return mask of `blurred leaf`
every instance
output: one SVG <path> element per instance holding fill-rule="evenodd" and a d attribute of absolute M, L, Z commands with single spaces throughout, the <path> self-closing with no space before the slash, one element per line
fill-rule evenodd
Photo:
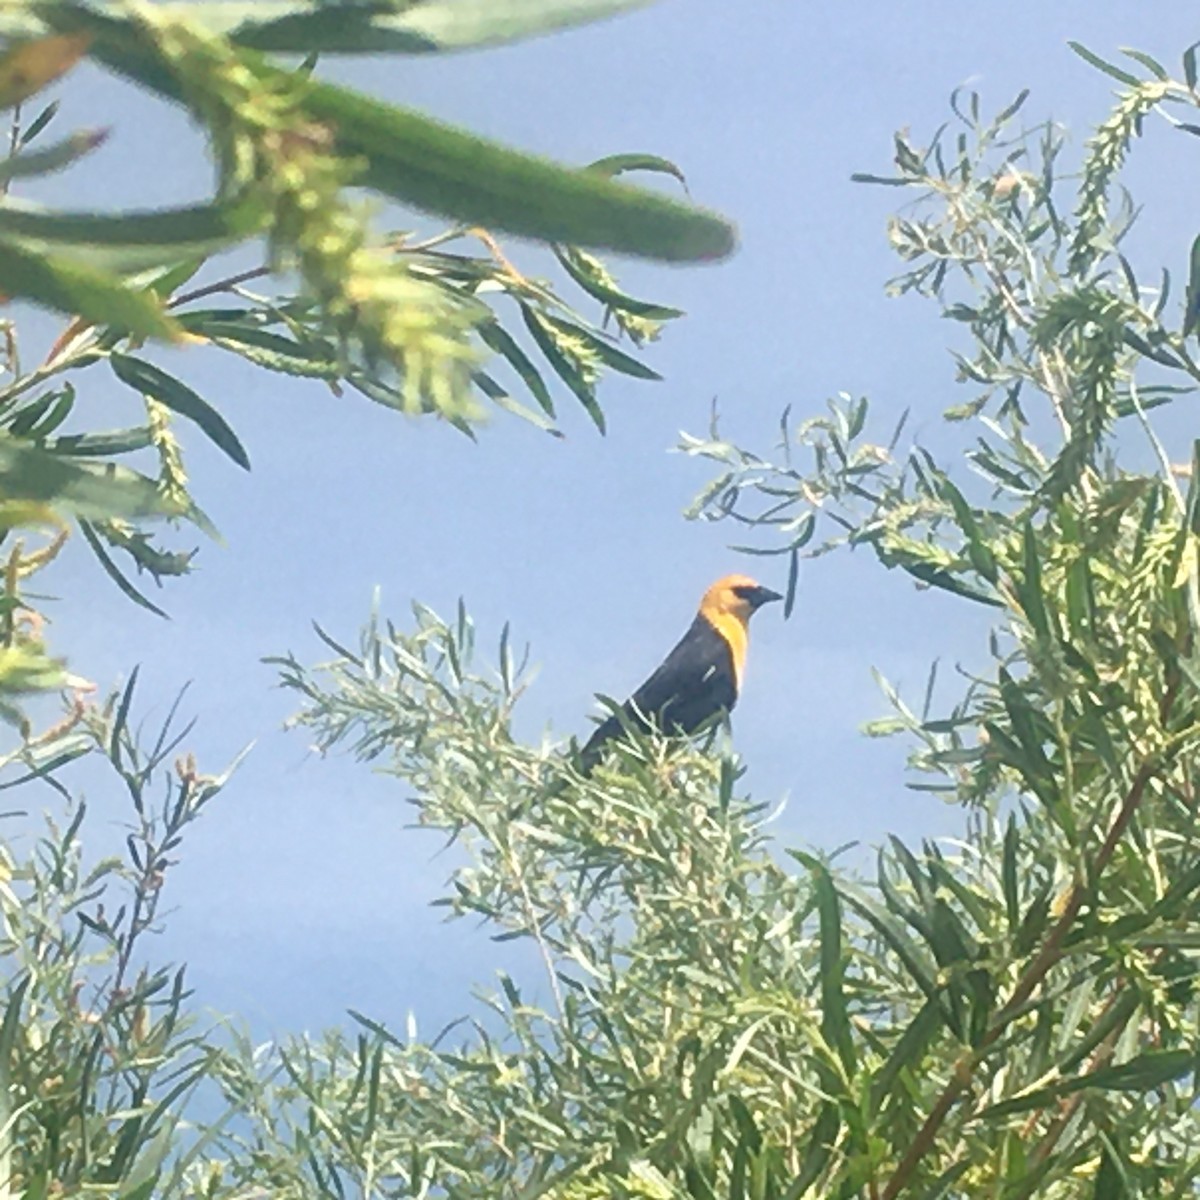
<path fill-rule="evenodd" d="M 66 34 L 51 36 L 10 44 L 0 56 L 0 109 L 12 108 L 27 99 L 74 66 L 87 51 L 92 40 L 87 34 Z"/>
<path fill-rule="evenodd" d="M 598 280 L 581 267 L 569 249 L 555 246 L 555 255 L 570 277 L 593 298 L 610 307 L 652 320 L 664 321 L 684 316 L 682 310 L 664 305 L 639 300 Z"/>
<path fill-rule="evenodd" d="M 719 215 L 671 200 L 659 194 L 611 181 L 595 171 L 572 170 L 443 124 L 414 111 L 397 108 L 330 84 L 314 84 L 302 100 L 311 117 L 336 129 L 340 152 L 362 158 L 366 166 L 358 182 L 418 207 L 456 219 L 543 240 L 611 250 L 669 261 L 700 261 L 724 258 L 734 249 L 734 228 Z"/>
<path fill-rule="evenodd" d="M 108 135 L 108 130 L 97 129 L 80 131 L 53 145 L 37 151 L 26 151 L 0 161 L 0 186 L 14 179 L 47 174 L 66 168 L 104 143 Z"/>
<path fill-rule="evenodd" d="M 1122 1064 L 1105 1067 L 1012 1097 L 985 1108 L 975 1119 L 982 1121 L 1000 1120 L 1016 1113 L 1044 1107 L 1063 1096 L 1085 1090 L 1147 1092 L 1194 1071 L 1200 1063 L 1196 1052 L 1188 1050 L 1155 1050 L 1146 1052 Z"/>
<path fill-rule="evenodd" d="M 21 147 L 27 146 L 36 139 L 55 117 L 59 109 L 60 102 L 56 100 L 45 106 L 35 119 L 27 125 L 22 132 L 20 142 Z"/>
<path fill-rule="evenodd" d="M 157 297 L 126 285 L 119 279 L 68 257 L 30 251 L 7 240 L 3 209 L 0 205 L 0 294 L 0 296 L 25 299 L 69 315 L 79 315 L 95 324 L 108 325 L 140 337 L 173 340 L 178 337 L 178 326 L 164 311 Z"/>
<path fill-rule="evenodd" d="M 88 212 L 60 212 L 7 196 L 0 205 L 0 234 L 4 241 L 28 252 L 63 256 L 98 271 L 122 275 L 162 266 L 174 266 L 182 259 L 204 257 L 264 231 L 266 215 L 257 204 L 235 200 L 180 207 L 111 214 Z"/>
<path fill-rule="evenodd" d="M 145 517 L 186 515 L 163 495 L 153 481 L 128 469 L 108 464 L 102 466 L 65 460 L 40 448 L 22 444 L 5 435 L 0 437 L 0 483 L 6 496 L 48 504 L 82 517 L 136 519 Z"/>
<path fill-rule="evenodd" d="M 645 5 L 650 0 L 428 0 L 402 5 L 321 2 L 316 0 L 209 0 L 198 10 L 192 5 L 163 4 L 163 9 L 181 9 L 189 20 L 201 22 L 209 29 L 229 35 L 242 44 L 274 52 L 304 52 L 369 54 L 446 52 L 518 40 L 609 17 Z"/>

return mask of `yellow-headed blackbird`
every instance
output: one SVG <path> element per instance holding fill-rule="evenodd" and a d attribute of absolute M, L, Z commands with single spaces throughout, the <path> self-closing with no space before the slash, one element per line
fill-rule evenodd
<path fill-rule="evenodd" d="M 651 726 L 664 733 L 675 735 L 692 733 L 717 713 L 731 711 L 738 700 L 748 641 L 748 621 L 761 605 L 783 598 L 777 593 L 742 575 L 731 575 L 718 580 L 705 592 L 692 625 L 660 666 L 623 705 L 624 718 L 635 727 L 645 730 Z M 599 759 L 604 745 L 622 732 L 622 723 L 614 713 L 597 726 L 579 756 L 584 770 L 589 772 Z"/>

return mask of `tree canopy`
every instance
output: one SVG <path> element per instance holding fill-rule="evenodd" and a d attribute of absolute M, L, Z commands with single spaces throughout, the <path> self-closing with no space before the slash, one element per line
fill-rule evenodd
<path fill-rule="evenodd" d="M 447 619 L 419 604 L 402 624 L 375 612 L 353 644 L 324 632 L 323 663 L 284 653 L 273 660 L 310 738 L 388 771 L 413 798 L 418 818 L 465 853 L 438 904 L 538 948 L 542 979 L 503 979 L 489 1011 L 426 1040 L 356 1012 L 356 1026 L 255 1048 L 233 1023 L 216 1037 L 198 1018 L 181 969 L 156 963 L 144 936 L 158 922 L 171 862 L 228 780 L 199 770 L 174 715 L 150 734 L 135 720 L 137 678 L 102 704 L 78 697 L 55 727 L 25 735 L 8 768 L 61 789 L 65 803 L 27 854 L 6 846 L 0 864 L 5 1004 L 0 1029 L 0 1183 L 10 1194 L 440 1196 L 724 1198 L 1189 1195 L 1200 1173 L 1195 976 L 1200 863 L 1195 834 L 1200 563 L 1200 447 L 1187 462 L 1156 420 L 1196 389 L 1200 238 L 1174 275 L 1124 253 L 1137 210 L 1120 176 L 1147 119 L 1163 118 L 1185 154 L 1197 132 L 1196 48 L 1184 52 L 1179 79 L 1142 53 L 1115 64 L 1077 48 L 1120 89 L 1073 170 L 1061 130 L 1025 119 L 1024 96 L 992 118 L 972 93 L 955 94 L 950 122 L 927 140 L 897 133 L 892 174 L 861 177 L 905 198 L 888 234 L 903 266 L 891 289 L 929 299 L 950 324 L 965 400 L 945 413 L 958 447 L 937 456 L 897 428 L 875 429 L 868 400 L 838 396 L 820 416 L 783 413 L 777 447 L 764 453 L 725 440 L 718 425 L 681 447 L 715 471 L 691 513 L 749 529 L 759 553 L 798 562 L 849 547 L 993 617 L 985 670 L 930 684 L 919 704 L 887 688 L 893 712 L 869 731 L 909 739 L 911 782 L 962 808 L 963 836 L 951 843 L 889 841 L 868 881 L 823 855 L 780 848 L 730 749 L 632 734 L 590 775 L 562 748 L 523 743 L 511 729 L 526 673 L 505 629 L 489 662 L 464 606 Z M 189 335 L 283 372 L 316 362 L 331 383 L 470 427 L 477 397 L 506 398 L 479 357 L 488 346 L 542 403 L 547 367 L 594 413 L 596 370 L 646 370 L 594 325 L 515 271 L 484 224 L 552 240 L 565 273 L 636 340 L 673 311 L 627 297 L 581 244 L 697 257 L 727 250 L 730 231 L 717 217 L 610 183 L 623 169 L 675 170 L 643 155 L 572 174 L 473 143 L 475 186 L 439 203 L 465 136 L 376 106 L 263 56 L 318 48 L 422 52 L 621 7 L 578 2 L 503 6 L 370 6 L 331 18 L 321 5 L 160 5 L 136 16 L 74 4 L 17 4 L 8 77 L 47 77 L 85 51 L 189 108 L 210 128 L 223 182 L 198 221 L 225 242 L 266 232 L 273 267 L 295 272 L 296 292 L 255 298 L 234 278 L 193 285 L 198 250 L 160 240 L 189 226 L 186 214 L 110 218 L 159 223 L 148 260 L 81 265 L 106 218 L 38 213 L 22 235 L 22 205 L 0 208 L 0 276 L 5 290 L 78 315 L 49 363 L 12 384 L 0 446 L 10 528 L 52 526 L 50 549 L 9 557 L 5 691 L 17 722 L 20 690 L 60 685 L 20 586 L 74 523 L 114 576 L 113 548 L 154 561 L 140 522 L 156 515 L 204 522 L 183 481 L 172 419 L 194 424 L 238 462 L 240 443 L 220 412 L 144 356 L 146 337 Z M 85 753 L 105 763 L 131 808 L 124 856 L 94 861 L 85 850 L 86 808 L 55 779 L 61 765 Z M 142 430 L 59 434 L 76 392 L 58 378 L 65 365 L 103 364 L 147 399 Z M 342 195 L 352 180 L 445 212 L 463 226 L 367 255 L 368 227 Z M 507 168 L 526 181 L 564 189 L 562 213 L 532 212 L 502 185 Z M 480 292 L 515 299 L 524 331 L 504 327 Z M 106 457 L 153 452 L 158 476 L 110 467 Z M 459 238 L 483 244 L 483 256 L 448 254 Z M 236 297 L 225 310 L 196 307 L 217 292 Z"/>

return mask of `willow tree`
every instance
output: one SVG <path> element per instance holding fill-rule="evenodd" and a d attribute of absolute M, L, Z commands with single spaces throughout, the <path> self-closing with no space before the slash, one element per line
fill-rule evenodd
<path fill-rule="evenodd" d="M 509 720 L 526 682 L 506 630 L 493 664 L 479 663 L 469 614 L 444 619 L 420 605 L 402 627 L 375 615 L 353 647 L 328 636 L 324 664 L 276 659 L 301 706 L 295 721 L 323 748 L 344 748 L 401 780 L 423 823 L 452 837 L 467 857 L 439 899 L 451 916 L 482 917 L 499 939 L 527 938 L 544 967 L 539 977 L 503 979 L 487 1013 L 428 1042 L 360 1013 L 356 1034 L 339 1030 L 266 1048 L 198 1040 L 177 1024 L 183 986 L 165 975 L 138 977 L 137 1002 L 98 1012 L 75 1003 L 63 969 L 60 1025 L 23 1021 L 24 981 L 11 992 L 0 1040 L 8 1096 L 6 1155 L 24 1185 L 46 1194 L 62 1146 L 79 1182 L 110 1184 L 119 1194 L 681 1198 L 1190 1195 L 1200 1173 L 1195 966 L 1200 880 L 1194 790 L 1200 664 L 1192 640 L 1200 615 L 1200 464 L 1163 438 L 1151 415 L 1186 400 L 1200 376 L 1193 354 L 1200 311 L 1200 248 L 1173 278 L 1125 258 L 1122 243 L 1133 215 L 1118 178 L 1145 120 L 1161 118 L 1186 154 L 1199 99 L 1191 50 L 1178 80 L 1141 54 L 1118 67 L 1082 53 L 1119 82 L 1118 100 L 1070 170 L 1058 129 L 1022 126 L 1020 104 L 986 120 L 973 96 L 957 97 L 953 123 L 926 146 L 898 135 L 891 185 L 911 200 L 890 230 L 904 268 L 893 289 L 926 297 L 961 330 L 954 349 L 966 394 L 946 416 L 961 434 L 960 452 L 939 458 L 874 425 L 867 402 L 844 399 L 784 430 L 782 444 L 767 454 L 726 443 L 716 428 L 684 448 L 718 468 L 695 513 L 750 525 L 791 561 L 848 546 L 994 617 L 986 666 L 939 708 L 903 702 L 872 731 L 909 737 L 915 782 L 962 806 L 963 836 L 950 845 L 888 843 L 873 880 L 849 878 L 813 852 L 780 853 L 723 743 L 691 745 L 632 735 L 585 777 L 568 749 L 518 742 Z M 44 844 L 31 945 L 81 912 L 84 931 L 53 945 L 64 962 L 111 935 L 68 828 Z M 139 749 L 123 699 L 87 726 L 144 810 L 170 739 Z M 220 785 L 182 761 L 168 785 L 162 820 L 135 841 L 148 895 L 158 895 L 152 856 Z M 93 1048 L 73 1075 L 37 1074 L 71 1035 Z M 201 1111 L 224 1113 L 186 1127 L 188 1089 L 212 1088 Z M 127 1107 L 95 1103 L 96 1080 Z"/>
<path fill-rule="evenodd" d="M 179 373 L 198 355 L 235 355 L 292 387 L 297 377 L 322 382 L 339 403 L 360 397 L 411 416 L 448 422 L 471 437 L 489 409 L 506 409 L 555 435 L 560 392 L 572 397 L 603 430 L 597 384 L 607 372 L 658 378 L 637 353 L 679 310 L 627 294 L 596 252 L 610 250 L 676 263 L 720 258 L 732 249 L 733 229 L 716 214 L 627 182 L 632 171 L 680 177 L 674 164 L 648 154 L 617 154 L 585 167 L 555 164 L 321 78 L 328 55 L 425 55 L 499 43 L 614 14 L 636 0 L 428 0 L 419 4 L 318 0 L 149 4 L 16 0 L 0 4 L 0 111 L 8 116 L 0 169 L 0 300 L 14 303 L 0 324 L 0 544 L 0 783 L 29 811 L 50 805 L 42 837 L 8 823 L 0 847 L 0 1195 L 195 1194 L 189 1170 L 216 1148 L 228 1117 L 195 1133 L 194 1099 L 218 1065 L 213 1040 L 194 1022 L 182 971 L 161 964 L 146 938 L 162 919 L 164 890 L 188 829 L 224 784 L 186 754 L 187 727 L 171 716 L 157 733 L 139 737 L 134 684 L 105 700 L 88 687 L 89 662 L 66 663 L 49 643 L 37 575 L 61 553 L 92 553 L 97 587 L 108 577 L 136 604 L 159 611 L 134 580 L 187 575 L 197 532 L 216 533 L 188 481 L 187 456 L 196 438 L 208 438 L 241 470 L 251 467 L 234 400 L 201 396 Z M 68 88 L 81 61 L 126 80 L 141 106 L 179 105 L 202 133 L 215 178 L 211 197 L 185 206 L 125 211 L 60 210 L 33 201 L 49 172 L 71 171 L 76 196 L 89 194 L 89 169 L 115 170 L 103 128 L 64 130 L 55 88 Z M 121 857 L 97 859 L 84 804 L 61 777 L 65 765 L 87 756 L 106 766 L 131 822 Z M 540 240 L 558 262 L 558 281 L 530 278 L 499 239 L 509 233 Z M 136 398 L 137 424 L 113 429 L 93 395 L 114 379 Z M 62 324 L 43 359 L 30 363 L 24 304 L 43 307 Z M 67 713 L 51 720 L 30 697 L 67 689 Z M 391 201 L 404 205 L 403 232 L 382 225 Z M 70 595 L 54 613 L 65 624 L 87 595 Z M 235 1129 L 250 1117 L 235 1104 Z"/>
<path fill-rule="evenodd" d="M 912 782 L 962 806 L 963 836 L 951 844 L 889 842 L 870 881 L 846 877 L 814 853 L 778 854 L 731 758 L 717 750 L 631 736 L 598 771 L 581 777 L 569 752 L 515 742 L 508 717 L 523 688 L 505 636 L 496 668 L 472 667 L 473 631 L 465 612 L 448 622 L 419 607 L 409 630 L 374 620 L 357 646 L 312 669 L 282 658 L 283 679 L 303 697 L 297 720 L 326 748 L 341 746 L 404 780 L 424 823 L 451 834 L 470 857 L 441 900 L 454 914 L 482 914 L 501 938 L 531 938 L 547 970 L 544 981 L 504 982 L 491 1021 L 433 1044 L 414 1043 L 362 1015 L 363 1035 L 286 1048 L 287 1082 L 254 1091 L 269 1121 L 228 1151 L 240 1187 L 268 1160 L 292 1192 L 473 1196 L 839 1197 L 1190 1195 L 1200 1174 L 1195 980 L 1200 881 L 1195 789 L 1199 733 L 1200 461 L 1163 440 L 1150 414 L 1188 399 L 1199 382 L 1200 244 L 1175 276 L 1128 260 L 1122 246 L 1136 211 L 1118 176 L 1147 119 L 1161 120 L 1183 155 L 1192 151 L 1196 53 L 1185 54 L 1181 82 L 1141 54 L 1121 68 L 1079 52 L 1121 84 L 1114 108 L 1084 147 L 1080 170 L 1064 170 L 1065 138 L 1053 125 L 1023 126 L 1021 102 L 986 120 L 974 95 L 956 96 L 952 123 L 926 146 L 897 134 L 894 175 L 864 177 L 910 199 L 889 230 L 903 267 L 891 290 L 928 298 L 962 333 L 953 348 L 965 399 L 944 415 L 959 435 L 960 452 L 939 459 L 894 429 L 874 430 L 868 401 L 843 398 L 785 430 L 770 455 L 727 443 L 716 428 L 682 448 L 718 467 L 694 514 L 748 525 L 790 562 L 848 546 L 992 616 L 987 665 L 944 705 L 904 703 L 870 730 L 910 738 Z M 229 1095 L 255 1087 L 243 1065 Z"/>

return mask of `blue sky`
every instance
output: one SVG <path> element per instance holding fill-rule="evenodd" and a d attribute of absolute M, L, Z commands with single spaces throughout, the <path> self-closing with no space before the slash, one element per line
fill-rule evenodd
<path fill-rule="evenodd" d="M 169 623 L 128 606 L 77 545 L 47 580 L 65 600 L 49 611 L 78 671 L 108 686 L 141 662 L 143 706 L 161 708 L 188 679 L 202 765 L 215 770 L 252 739 L 256 749 L 190 840 L 168 882 L 175 907 L 162 949 L 190 963 L 199 1003 L 249 1018 L 258 1032 L 321 1027 L 355 1008 L 397 1025 L 411 1008 L 426 1033 L 470 1007 L 469 988 L 525 961 L 467 922 L 447 927 L 429 906 L 450 866 L 431 837 L 409 831 L 403 788 L 343 759 L 320 760 L 279 727 L 291 708 L 260 656 L 291 650 L 308 662 L 323 657 L 309 621 L 352 639 L 380 585 L 386 611 L 403 620 L 414 597 L 446 613 L 464 596 L 487 649 L 508 619 L 541 668 L 520 720 L 529 736 L 585 732 L 594 691 L 627 694 L 681 634 L 706 583 L 732 569 L 782 585 L 782 562 L 741 559 L 726 548 L 733 530 L 684 522 L 680 510 L 710 475 L 671 450 L 681 429 L 702 433 L 715 396 L 730 436 L 767 451 L 784 404 L 808 416 L 839 390 L 870 396 L 884 428 L 910 407 L 915 431 L 936 437 L 940 409 L 965 397 L 955 386 L 945 327 L 922 301 L 885 299 L 882 284 L 895 270 L 883 225 L 897 192 L 851 184 L 851 171 L 888 171 L 893 129 L 908 125 L 919 143 L 948 116 L 948 93 L 965 82 L 994 110 L 1029 86 L 1028 119 L 1057 118 L 1081 144 L 1105 111 L 1112 84 L 1068 50 L 1072 38 L 1105 55 L 1128 44 L 1174 64 L 1198 31 L 1181 4 L 1063 3 L 1018 8 L 944 3 L 823 5 L 670 0 L 618 20 L 517 46 L 446 58 L 328 62 L 331 77 L 573 164 L 632 149 L 664 154 L 684 167 L 694 198 L 736 219 L 742 247 L 728 264 L 693 269 L 618 263 L 630 290 L 689 311 L 648 356 L 665 383 L 611 379 L 601 393 L 611 432 L 602 440 L 566 395 L 563 442 L 499 414 L 474 446 L 452 431 L 201 352 L 175 364 L 235 425 L 255 464 L 248 476 L 204 444 L 189 454 L 196 494 L 227 540 L 202 549 L 196 574 L 163 592 Z M 758 800 L 789 802 L 776 827 L 787 842 L 823 847 L 954 832 L 961 815 L 902 786 L 903 744 L 863 740 L 858 725 L 884 710 L 871 667 L 919 696 L 931 660 L 982 662 L 983 616 L 878 570 L 866 557 L 834 556 L 806 566 L 793 619 L 768 610 L 757 619 L 734 737 Z M 204 146 L 182 119 L 99 72 L 80 71 L 63 86 L 60 127 L 111 124 L 115 134 L 99 155 L 38 194 L 64 204 L 115 207 L 173 202 L 205 194 Z M 1136 170 L 1152 209 L 1135 242 L 1148 264 L 1184 262 L 1194 232 L 1195 147 L 1153 127 Z M 101 426 L 129 402 L 100 370 L 75 379 Z M 116 794 L 95 794 L 101 822 L 122 816 Z M 36 317 L 32 341 L 52 335 L 54 323 Z M 397 223 L 432 230 L 437 222 L 414 215 Z"/>

